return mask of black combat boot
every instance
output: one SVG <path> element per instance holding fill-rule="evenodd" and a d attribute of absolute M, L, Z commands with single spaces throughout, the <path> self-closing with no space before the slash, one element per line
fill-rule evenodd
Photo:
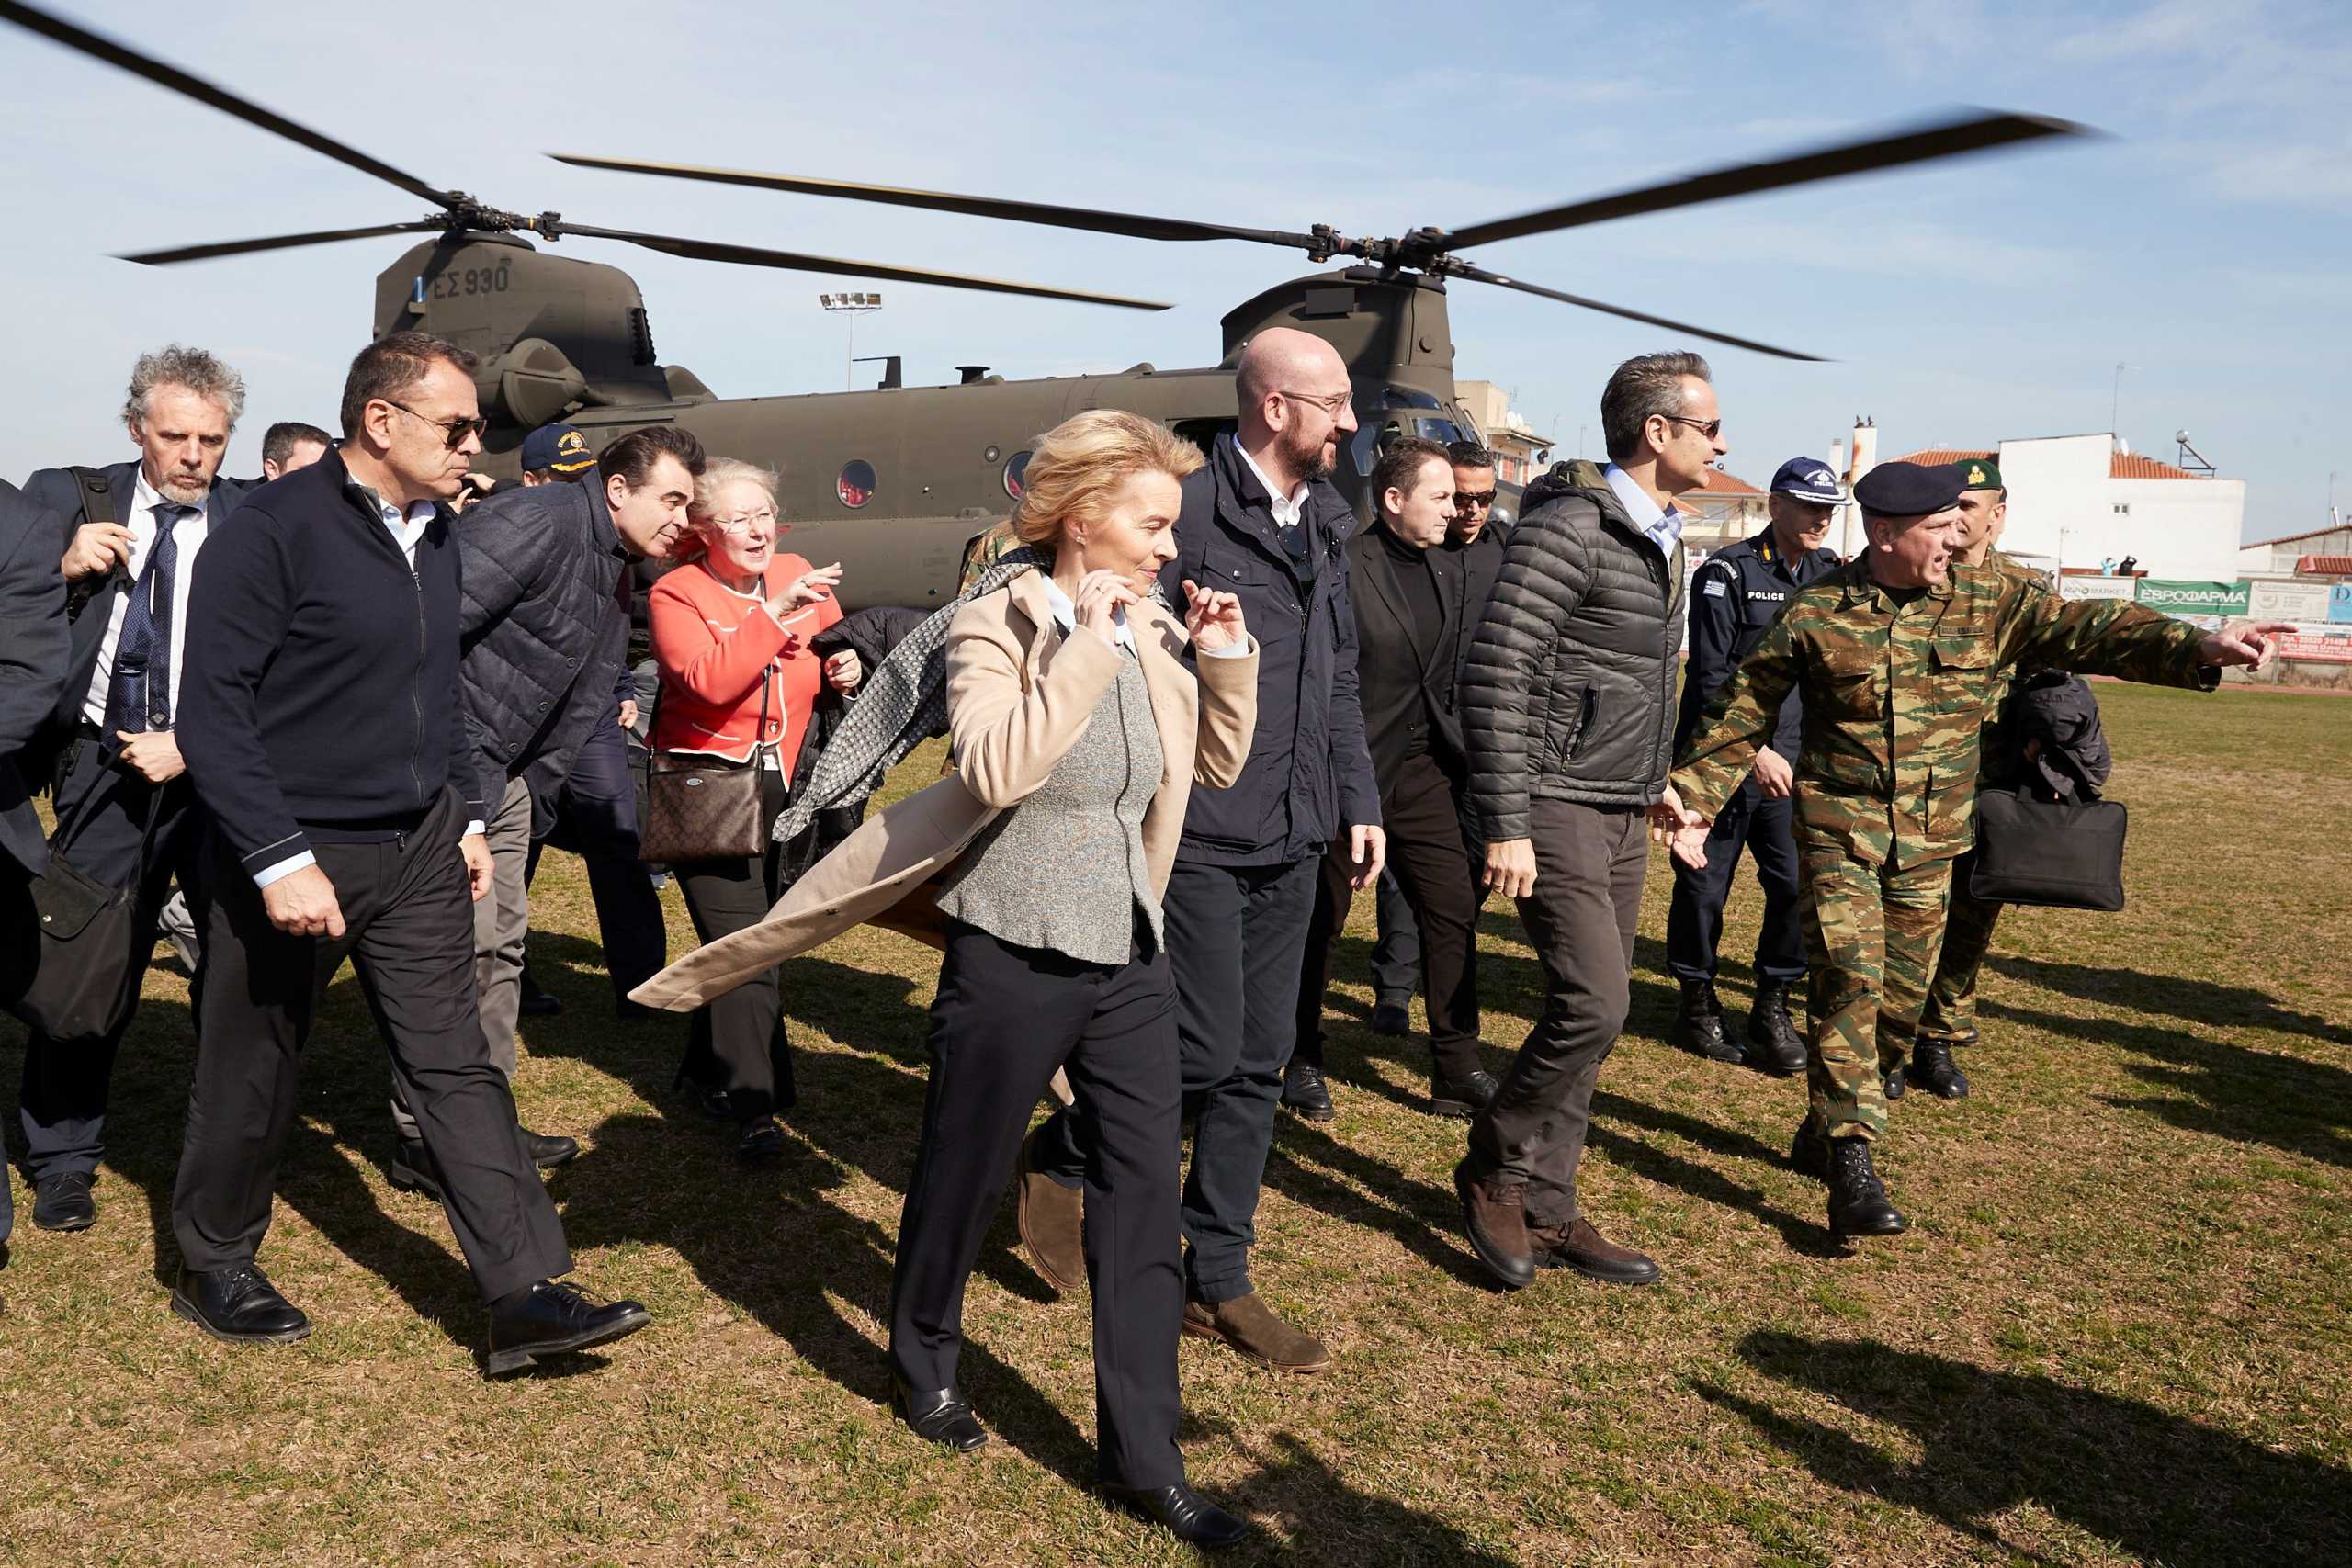
<path fill-rule="evenodd" d="M 1789 1158 L 1795 1170 L 1825 1182 L 1829 1179 L 1829 1142 L 1814 1119 L 1809 1115 L 1801 1123 L 1791 1146 Z"/>
<path fill-rule="evenodd" d="M 1905 1073 L 1903 1067 L 1899 1067 L 1883 1074 L 1883 1094 L 1890 1103 L 1902 1098 L 1905 1086 Z"/>
<path fill-rule="evenodd" d="M 1759 980 L 1746 1031 L 1748 1047 L 1743 1057 L 1747 1065 L 1776 1076 L 1792 1076 L 1804 1072 L 1807 1064 L 1805 1045 L 1788 1010 L 1788 984 L 1779 981 Z"/>
<path fill-rule="evenodd" d="M 1911 1059 L 1903 1073 L 1909 1085 L 1948 1100 L 1965 1098 L 1970 1093 L 1968 1081 L 1952 1058 L 1950 1042 L 1923 1036 L 1916 1042 Z"/>
<path fill-rule="evenodd" d="M 1731 1063 L 1741 1060 L 1741 1051 L 1726 1040 L 1722 1011 L 1712 979 L 1680 980 L 1681 999 L 1674 1025 L 1674 1043 L 1713 1061 Z"/>
<path fill-rule="evenodd" d="M 1841 1240 L 1853 1236 L 1899 1235 L 1907 1229 L 1907 1220 L 1894 1207 L 1873 1168 L 1870 1143 L 1860 1136 L 1829 1140 L 1828 1216 L 1831 1232 Z"/>

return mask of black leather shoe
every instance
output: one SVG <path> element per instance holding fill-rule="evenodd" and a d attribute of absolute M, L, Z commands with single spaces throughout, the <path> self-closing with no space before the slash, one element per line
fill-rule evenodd
<path fill-rule="evenodd" d="M 1306 1121 L 1319 1122 L 1332 1120 L 1336 1113 L 1321 1068 L 1310 1063 L 1295 1059 L 1285 1072 L 1281 1104 Z"/>
<path fill-rule="evenodd" d="M 1903 1068 L 1883 1074 L 1883 1091 L 1885 1099 L 1890 1101 L 1900 1100 L 1905 1089 L 1905 1077 Z"/>
<path fill-rule="evenodd" d="M 1950 1044 L 1942 1040 L 1921 1038 L 1916 1042 L 1912 1056 L 1905 1070 L 1905 1076 L 1909 1085 L 1948 1100 L 1965 1098 L 1969 1093 L 1969 1081 L 1953 1060 Z"/>
<path fill-rule="evenodd" d="M 536 1166 L 541 1168 L 548 1168 L 562 1165 L 576 1157 L 580 1151 L 580 1145 L 576 1140 L 568 1136 L 539 1134 L 523 1127 L 520 1131 L 526 1151 Z"/>
<path fill-rule="evenodd" d="M 970 1405 L 955 1388 L 918 1393 L 894 1379 L 899 1413 L 911 1430 L 921 1437 L 944 1445 L 957 1452 L 969 1452 L 986 1445 L 989 1436 L 975 1417 Z"/>
<path fill-rule="evenodd" d="M 741 1163 L 755 1165 L 774 1163 L 784 1156 L 786 1145 L 783 1130 L 775 1117 L 769 1116 L 741 1124 L 734 1156 Z"/>
<path fill-rule="evenodd" d="M 1777 1076 L 1793 1076 L 1806 1070 L 1806 1045 L 1789 1011 L 1787 984 L 1765 979 L 1759 982 L 1746 1030 L 1747 1046 L 1743 1058 L 1748 1066 Z"/>
<path fill-rule="evenodd" d="M 74 1232 L 89 1228 L 96 1223 L 96 1210 L 91 1192 L 91 1175 L 82 1172 L 68 1172 L 44 1177 L 36 1183 L 31 1219 L 35 1227 L 51 1232 Z"/>
<path fill-rule="evenodd" d="M 1791 1146 L 1789 1156 L 1792 1165 L 1797 1171 L 1826 1182 L 1829 1179 L 1829 1142 L 1809 1114 L 1801 1123 Z"/>
<path fill-rule="evenodd" d="M 1409 1032 L 1409 1014 L 1406 1005 L 1399 1002 L 1384 1000 L 1376 1003 L 1370 1020 L 1370 1030 L 1375 1034 L 1386 1036 L 1403 1036 Z"/>
<path fill-rule="evenodd" d="M 729 1092 L 725 1089 L 709 1087 L 682 1074 L 674 1085 L 707 1120 L 733 1123 L 738 1121 Z"/>
<path fill-rule="evenodd" d="M 1828 1217 L 1832 1233 L 1841 1240 L 1857 1235 L 1887 1235 L 1902 1234 L 1907 1229 L 1907 1220 L 1892 1203 L 1873 1168 L 1870 1142 L 1860 1137 L 1829 1139 Z"/>
<path fill-rule="evenodd" d="M 546 992 L 538 986 L 526 964 L 521 974 L 518 1011 L 522 1016 L 541 1017 L 560 1014 L 564 1009 L 560 999 Z"/>
<path fill-rule="evenodd" d="M 213 1338 L 232 1343 L 292 1343 L 309 1336 L 311 1322 L 273 1287 L 258 1266 L 249 1264 L 220 1271 L 198 1271 L 183 1269 L 171 1300 L 172 1310 Z"/>
<path fill-rule="evenodd" d="M 1981 1037 L 1979 1030 L 1974 1025 L 1950 1036 L 1946 1043 L 1955 1048 L 1973 1045 L 1978 1043 Z"/>
<path fill-rule="evenodd" d="M 1712 980 L 1680 979 L 1680 1001 L 1672 1029 L 1673 1043 L 1711 1060 L 1731 1063 L 1741 1060 L 1741 1050 L 1725 1038 L 1722 1010 Z"/>
<path fill-rule="evenodd" d="M 436 1201 L 442 1198 L 437 1169 L 423 1142 L 417 1139 L 401 1140 L 388 1167 L 388 1179 L 394 1189 L 420 1192 Z"/>
<path fill-rule="evenodd" d="M 1430 1085 L 1431 1113 L 1442 1117 L 1469 1120 L 1490 1104 L 1500 1088 L 1498 1079 L 1483 1070 L 1476 1070 L 1465 1081 L 1448 1080 L 1441 1075 L 1433 1075 Z"/>
<path fill-rule="evenodd" d="M 577 1287 L 560 1281 L 543 1280 L 502 1299 L 492 1309 L 485 1371 L 492 1377 L 526 1369 L 542 1357 L 581 1351 L 624 1337 L 649 1325 L 650 1312 L 634 1300 L 604 1302 Z"/>
<path fill-rule="evenodd" d="M 1200 1549 L 1212 1550 L 1238 1545 L 1252 1533 L 1252 1526 L 1206 1500 L 1186 1484 L 1182 1483 L 1155 1488 L 1131 1488 L 1105 1485 L 1101 1489 L 1107 1500 L 1164 1529 L 1181 1541 Z"/>

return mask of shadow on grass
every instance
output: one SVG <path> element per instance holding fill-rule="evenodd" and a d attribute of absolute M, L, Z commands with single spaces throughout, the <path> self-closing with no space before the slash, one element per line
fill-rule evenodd
<path fill-rule="evenodd" d="M 1882 1449 L 1816 1421 L 1792 1416 L 1715 1385 L 1700 1384 L 1699 1395 L 1745 1418 L 1830 1485 L 1917 1510 L 1998 1551 L 2016 1552 L 1993 1521 L 2023 1505 L 2035 1505 L 2136 1560 L 2165 1562 L 2337 1565 L 2352 1561 L 2352 1474 L 2307 1456 L 2278 1454 L 2238 1437 L 2130 1399 L 2068 1386 L 2038 1374 L 1994 1372 L 1936 1356 L 1896 1350 L 1874 1341 L 1822 1341 L 1769 1329 L 1749 1333 L 1738 1348 L 1742 1359 L 1770 1378 L 1826 1396 L 1850 1411 L 1906 1429 L 1925 1450 L 1916 1466 L 1890 1458 Z"/>
<path fill-rule="evenodd" d="M 1286 1542 L 1259 1538 L 1254 1552 L 1246 1546 L 1237 1561 L 1378 1563 L 1383 1568 L 1510 1568 L 1516 1560 L 1476 1544 L 1459 1529 L 1430 1514 L 1362 1490 L 1306 1442 L 1289 1432 L 1276 1431 L 1261 1443 L 1244 1437 L 1227 1422 L 1210 1419 L 1188 1425 L 1187 1437 L 1197 1433 L 1221 1438 L 1254 1463 L 1254 1471 L 1235 1487 L 1216 1490 L 1215 1500 L 1240 1513 L 1276 1519 L 1292 1539 Z"/>
<path fill-rule="evenodd" d="M 2284 1007 L 2268 992 L 2190 977 L 1996 954 L 1986 961 L 2003 975 L 2075 999 L 2162 1014 L 2212 1026 L 2265 1029 L 2352 1046 L 2352 1031 L 2319 1017 Z"/>

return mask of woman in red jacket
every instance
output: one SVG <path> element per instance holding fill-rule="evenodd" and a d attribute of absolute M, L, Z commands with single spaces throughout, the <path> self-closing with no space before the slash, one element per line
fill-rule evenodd
<path fill-rule="evenodd" d="M 773 820 L 788 798 L 801 741 L 823 689 L 852 693 L 864 674 L 853 651 L 820 660 L 809 647 L 815 634 L 842 618 L 834 592 L 842 575 L 839 564 L 820 568 L 775 547 L 780 532 L 775 473 L 731 458 L 712 458 L 698 483 L 691 517 L 707 548 L 702 557 L 664 574 L 649 596 L 650 640 L 662 683 L 652 740 L 654 750 L 757 762 L 762 771 L 763 819 Z M 680 1078 L 707 1115 L 737 1125 L 739 1158 L 756 1162 L 780 1156 L 784 1140 L 774 1112 L 794 1103 L 777 969 L 770 968 L 695 1011 Z M 782 846 L 771 842 L 758 857 L 690 863 L 673 866 L 699 937 L 706 943 L 758 922 L 781 893 Z"/>

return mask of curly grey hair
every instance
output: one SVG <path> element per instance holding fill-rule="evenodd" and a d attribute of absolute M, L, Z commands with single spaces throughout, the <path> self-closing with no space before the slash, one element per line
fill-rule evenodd
<path fill-rule="evenodd" d="M 214 400 L 226 413 L 232 430 L 243 412 L 246 395 L 243 378 L 224 362 L 207 351 L 174 344 L 141 355 L 134 367 L 123 412 L 125 420 L 135 426 L 142 423 L 152 394 L 160 387 L 179 386 L 197 395 Z"/>

